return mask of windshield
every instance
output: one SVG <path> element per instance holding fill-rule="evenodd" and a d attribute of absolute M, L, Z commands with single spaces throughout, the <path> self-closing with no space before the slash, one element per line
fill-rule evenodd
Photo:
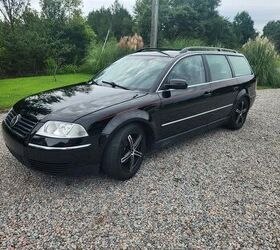
<path fill-rule="evenodd" d="M 97 76 L 94 80 L 97 84 L 106 85 L 103 81 L 108 82 L 112 82 L 122 87 L 129 89 L 145 90 L 149 90 L 155 83 L 160 74 L 168 63 L 171 61 L 171 58 L 165 57 L 138 56 L 127 56 L 117 61 L 111 65 L 99 74 Z"/>

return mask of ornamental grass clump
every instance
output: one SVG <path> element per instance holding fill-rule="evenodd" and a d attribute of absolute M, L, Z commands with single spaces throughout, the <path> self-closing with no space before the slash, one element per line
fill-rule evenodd
<path fill-rule="evenodd" d="M 242 47 L 242 51 L 249 61 L 258 79 L 258 84 L 263 86 L 274 87 L 280 87 L 280 79 L 279 60 L 279 56 L 276 50 L 274 44 L 270 40 L 265 37 L 258 37 L 254 40 L 250 40 Z"/>
<path fill-rule="evenodd" d="M 118 45 L 120 47 L 118 48 L 126 49 L 134 51 L 141 49 L 144 47 L 144 42 L 142 37 L 136 33 L 132 36 L 127 36 L 121 37 L 121 38 Z"/>

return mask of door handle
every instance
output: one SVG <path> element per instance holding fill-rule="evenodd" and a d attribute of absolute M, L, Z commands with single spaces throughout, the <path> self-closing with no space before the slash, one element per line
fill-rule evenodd
<path fill-rule="evenodd" d="M 212 92 L 210 91 L 206 91 L 208 92 L 205 92 L 203 96 L 206 97 L 208 97 L 212 95 Z"/>

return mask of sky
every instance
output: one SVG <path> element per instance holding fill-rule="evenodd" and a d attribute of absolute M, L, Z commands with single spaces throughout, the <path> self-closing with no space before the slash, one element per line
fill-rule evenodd
<path fill-rule="evenodd" d="M 261 0 L 222 0 L 219 9 L 220 14 L 228 18 L 232 21 L 235 15 L 239 12 L 245 10 L 249 12 L 255 23 L 255 27 L 257 31 L 261 32 L 263 28 L 268 21 L 275 20 L 280 20 L 280 0 L 265 0 L 267 1 Z M 98 9 L 103 6 L 107 7 L 111 5 L 115 0 L 83 0 L 83 10 L 84 14 L 88 14 L 92 9 Z M 135 4 L 136 0 L 118 0 L 122 4 L 132 13 L 134 4 Z M 31 0 L 32 6 L 39 10 L 39 0 Z"/>

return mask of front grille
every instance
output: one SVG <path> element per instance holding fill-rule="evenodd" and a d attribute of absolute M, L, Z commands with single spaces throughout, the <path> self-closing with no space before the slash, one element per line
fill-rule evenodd
<path fill-rule="evenodd" d="M 31 132 L 38 122 L 33 119 L 34 120 L 32 120 L 26 117 L 19 115 L 19 116 L 17 121 L 14 125 L 12 122 L 13 118 L 15 118 L 18 114 L 12 109 L 8 114 L 5 120 L 6 125 L 10 128 L 9 129 L 20 137 L 22 138 L 26 138 Z"/>

